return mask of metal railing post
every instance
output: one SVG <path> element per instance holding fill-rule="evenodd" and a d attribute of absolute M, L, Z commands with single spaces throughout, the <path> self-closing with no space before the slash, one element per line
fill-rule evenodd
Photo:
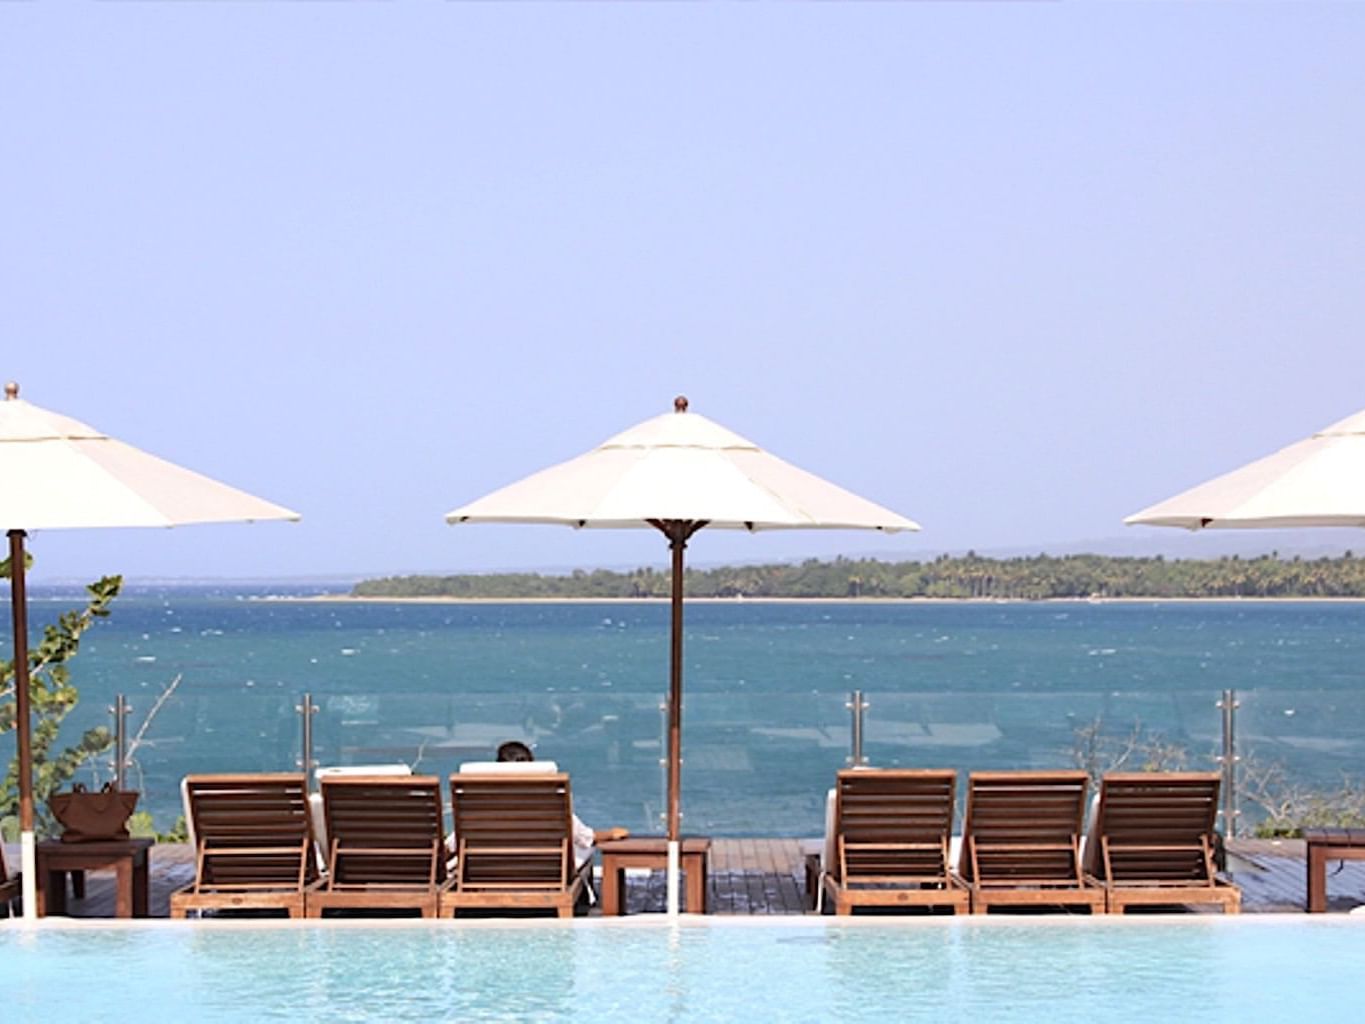
<path fill-rule="evenodd" d="M 864 713 L 870 705 L 863 698 L 863 693 L 860 689 L 852 691 L 849 702 L 844 706 L 851 711 L 851 753 L 846 762 L 851 766 L 856 767 L 868 764 L 863 752 L 864 726 Z"/>
<path fill-rule="evenodd" d="M 109 709 L 114 718 L 114 785 L 117 790 L 125 790 L 127 758 L 127 716 L 131 710 L 126 701 L 125 695 L 119 692 L 116 696 L 114 708 Z"/>
<path fill-rule="evenodd" d="M 313 770 L 317 764 L 313 756 L 312 716 L 320 709 L 312 702 L 310 692 L 304 692 L 301 703 L 294 709 L 300 714 L 302 722 L 301 753 L 298 763 L 304 772 L 306 792 L 311 792 L 313 787 Z"/>
<path fill-rule="evenodd" d="M 1225 689 L 1217 706 L 1222 710 L 1222 753 L 1217 758 L 1222 770 L 1222 814 L 1225 837 L 1230 838 L 1236 836 L 1239 823 L 1239 813 L 1237 793 L 1237 764 L 1240 759 L 1237 753 L 1235 733 L 1235 713 L 1239 706 L 1234 689 Z"/>

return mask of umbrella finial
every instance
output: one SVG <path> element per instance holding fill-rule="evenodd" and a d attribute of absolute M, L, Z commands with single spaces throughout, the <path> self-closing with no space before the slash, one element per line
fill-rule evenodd
<path fill-rule="evenodd" d="M 684 413 L 688 411 L 688 399 L 684 396 L 680 395 L 674 398 L 674 411 L 678 413 Z"/>
<path fill-rule="evenodd" d="M 19 394 L 19 387 L 18 382 L 10 381 L 5 384 L 5 400 L 12 400 L 17 399 Z"/>

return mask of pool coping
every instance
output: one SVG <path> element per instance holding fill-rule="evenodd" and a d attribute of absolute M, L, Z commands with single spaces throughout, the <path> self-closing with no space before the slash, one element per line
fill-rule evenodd
<path fill-rule="evenodd" d="M 45 918 L 36 920 L 12 919 L 0 922 L 0 935 L 51 932 L 166 930 L 200 931 L 287 930 L 436 930 L 440 931 L 556 929 L 690 930 L 739 928 L 787 930 L 1029 928 L 1277 927 L 1306 924 L 1315 927 L 1365 927 L 1365 914 L 1309 915 L 1299 912 L 1244 915 L 1196 914 L 1084 915 L 978 915 L 914 917 L 880 916 L 839 917 L 808 915 L 741 916 L 640 914 L 613 918 L 594 917 L 566 919 L 473 918 L 451 919 L 388 918 L 239 918 L 177 919 Z"/>

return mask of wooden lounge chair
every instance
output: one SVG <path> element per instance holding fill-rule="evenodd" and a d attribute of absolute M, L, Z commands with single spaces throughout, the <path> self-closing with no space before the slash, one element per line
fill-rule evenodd
<path fill-rule="evenodd" d="M 285 910 L 290 917 L 305 917 L 307 896 L 318 881 L 304 776 L 300 773 L 261 773 L 187 776 L 184 786 L 195 845 L 196 881 L 170 896 L 170 915 L 182 919 L 190 911 L 273 908 Z"/>
<path fill-rule="evenodd" d="M 1217 876 L 1214 853 L 1217 840 L 1215 828 L 1220 779 L 1217 773 L 1152 773 L 1111 773 L 1103 776 L 1094 825 L 1087 846 L 1087 869 L 1106 891 L 1109 912 L 1121 914 L 1132 905 L 1216 904 L 1226 913 L 1240 912 L 1241 889 Z"/>
<path fill-rule="evenodd" d="M 327 874 L 323 884 L 308 898 L 308 917 L 320 917 L 325 909 L 417 909 L 423 917 L 436 917 L 447 876 L 440 780 L 437 776 L 341 775 L 323 777 L 321 785 L 328 849 L 326 854 Z"/>
<path fill-rule="evenodd" d="M 995 771 L 970 774 L 959 873 L 970 886 L 972 913 L 987 913 L 993 905 L 1087 907 L 1092 914 L 1106 911 L 1105 890 L 1085 878 L 1081 865 L 1080 842 L 1086 805 L 1087 775 L 1084 771 Z"/>
<path fill-rule="evenodd" d="M 537 774 L 479 774 L 462 772 L 450 776 L 454 834 L 456 838 L 457 866 L 454 886 L 442 897 L 441 914 L 452 917 L 461 909 L 552 909 L 561 917 L 570 917 L 591 871 L 592 859 L 588 858 L 580 868 L 574 860 L 570 779 L 565 773 Z"/>
<path fill-rule="evenodd" d="M 853 769 L 837 772 L 830 861 L 825 867 L 824 886 L 837 915 L 851 914 L 853 907 L 946 907 L 956 914 L 968 911 L 969 895 L 962 882 L 950 871 L 949 850 L 954 810 L 956 772 L 952 770 L 877 770 Z"/>

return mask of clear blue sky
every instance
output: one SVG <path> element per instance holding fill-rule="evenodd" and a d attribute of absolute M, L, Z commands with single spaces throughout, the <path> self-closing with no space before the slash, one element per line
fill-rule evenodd
<path fill-rule="evenodd" d="M 921 521 L 925 532 L 905 540 L 852 534 L 698 535 L 694 560 L 1030 546 L 1123 535 L 1122 516 L 1365 407 L 1361 338 L 1365 304 L 1365 5 L 1037 5 L 1033 4 L 567 5 L 399 4 L 0 4 L 0 352 L 0 378 L 20 380 L 25 398 L 302 512 L 302 524 L 35 535 L 38 575 L 280 575 L 662 562 L 666 552 L 653 532 L 577 533 L 550 527 L 446 527 L 445 510 L 595 444 L 688 393 L 694 408 L 788 459 Z"/>

